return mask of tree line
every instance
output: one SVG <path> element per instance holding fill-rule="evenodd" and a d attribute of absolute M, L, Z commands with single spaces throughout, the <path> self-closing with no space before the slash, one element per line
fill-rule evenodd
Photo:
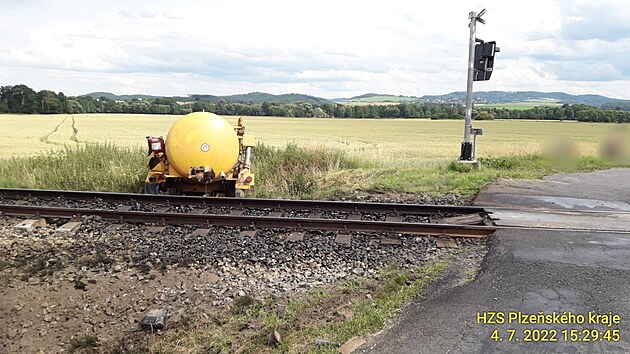
<path fill-rule="evenodd" d="M 161 98 L 140 100 L 116 101 L 103 97 L 96 99 L 90 96 L 67 97 L 62 92 L 56 93 L 47 89 L 37 92 L 25 85 L 0 86 L 0 113 L 35 114 L 45 114 L 66 113 L 70 114 L 89 113 L 171 114 L 179 115 L 202 111 L 225 115 L 296 117 L 373 118 L 420 118 L 443 119 L 464 119 L 465 109 L 462 105 L 429 103 L 404 103 L 388 105 L 347 105 L 334 103 L 314 104 L 301 102 L 293 103 L 241 103 L 229 102 L 222 99 L 217 102 L 208 101 L 199 96 L 184 98 Z M 522 110 L 502 108 L 486 108 L 482 106 L 475 107 L 475 119 L 484 120 L 499 118 L 504 119 L 574 120 L 593 122 L 613 122 L 617 123 L 630 122 L 630 112 L 614 109 L 603 109 L 586 105 L 572 105 L 566 104 L 561 106 L 543 106 Z"/>
<path fill-rule="evenodd" d="M 574 105 L 565 104 L 561 106 L 540 106 L 529 109 L 521 110 L 501 108 L 493 108 L 487 109 L 483 108 L 481 109 L 494 117 L 501 119 L 529 119 L 552 120 L 574 120 L 586 122 L 626 123 L 630 122 L 630 112 L 616 109 L 602 109 L 592 106 L 582 104 Z"/>

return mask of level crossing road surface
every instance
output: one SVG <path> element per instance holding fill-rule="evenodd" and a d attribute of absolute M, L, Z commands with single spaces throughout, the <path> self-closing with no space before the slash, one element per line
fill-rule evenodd
<path fill-rule="evenodd" d="M 484 188 L 474 201 L 476 205 L 487 207 L 498 225 L 519 227 L 500 230 L 491 237 L 490 248 L 477 279 L 464 285 L 452 287 L 437 285 L 402 311 L 398 319 L 362 347 L 359 352 L 368 353 L 630 353 L 630 169 L 611 169 L 597 172 L 554 175 L 539 181 L 513 180 L 496 182 Z M 542 319 L 542 324 L 518 318 L 522 315 L 565 315 L 569 317 Z M 604 322 L 618 320 L 619 324 L 608 325 Z M 580 324 L 579 314 L 584 316 L 584 323 Z M 498 313 L 505 317 L 501 323 Z"/>

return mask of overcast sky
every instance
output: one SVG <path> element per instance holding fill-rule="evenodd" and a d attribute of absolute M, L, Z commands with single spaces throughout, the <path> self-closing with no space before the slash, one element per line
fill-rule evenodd
<path fill-rule="evenodd" d="M 329 98 L 351 96 L 371 92 L 419 96 L 466 90 L 468 13 L 486 8 L 485 25 L 478 24 L 477 38 L 496 41 L 501 50 L 497 55 L 492 81 L 475 83 L 475 91 L 506 90 L 562 91 L 575 94 L 591 93 L 630 99 L 630 12 L 627 0 L 478 1 L 462 0 L 316 1 L 312 0 L 140 1 L 0 0 L 0 85 L 26 84 L 37 90 L 50 89 L 74 96 L 94 91 L 107 91 L 119 94 L 183 95 L 201 93 L 221 95 L 259 91 L 274 93 L 302 93 Z"/>

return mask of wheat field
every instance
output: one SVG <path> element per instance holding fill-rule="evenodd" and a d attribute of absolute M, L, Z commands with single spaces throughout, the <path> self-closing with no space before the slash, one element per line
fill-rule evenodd
<path fill-rule="evenodd" d="M 455 159 L 459 156 L 459 148 L 463 133 L 463 120 L 385 119 L 344 119 L 261 117 L 244 117 L 248 133 L 255 136 L 258 142 L 281 147 L 291 142 L 304 147 L 323 147 L 346 150 L 352 156 L 377 161 L 390 166 L 429 166 Z M 144 146 L 146 135 L 166 135 L 170 126 L 181 116 L 113 114 L 84 114 L 80 115 L 0 115 L 0 158 L 36 155 L 63 147 L 88 142 L 106 142 L 126 146 Z M 601 142 L 614 131 L 630 130 L 630 125 L 549 121 L 497 120 L 473 122 L 475 127 L 484 129 L 484 135 L 478 138 L 478 156 L 501 156 L 540 153 L 547 142 L 559 139 L 569 139 L 575 141 L 581 155 L 597 155 Z M 225 117 L 233 125 L 238 117 Z"/>

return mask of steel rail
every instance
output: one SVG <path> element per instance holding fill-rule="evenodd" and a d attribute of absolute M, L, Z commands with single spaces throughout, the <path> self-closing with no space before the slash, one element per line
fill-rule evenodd
<path fill-rule="evenodd" d="M 305 210 L 360 212 L 380 212 L 403 213 L 419 215 L 433 215 L 450 213 L 463 214 L 468 214 L 484 212 L 484 208 L 471 206 L 461 206 L 385 203 L 374 203 L 314 200 L 297 200 L 275 199 L 204 197 L 194 196 L 162 195 L 98 192 L 72 191 L 28 189 L 0 188 L 0 196 L 7 198 L 40 198 L 44 199 L 63 198 L 70 200 L 101 201 L 110 202 L 133 202 L 178 205 L 197 205 L 205 207 L 259 208 Z"/>
<path fill-rule="evenodd" d="M 50 207 L 15 205 L 4 204 L 0 206 L 0 215 L 26 217 L 75 218 L 85 215 L 92 215 L 99 216 L 105 219 L 129 222 L 150 222 L 164 224 L 184 224 L 216 226 L 234 226 L 252 228 L 284 228 L 314 230 L 325 230 L 386 233 L 395 233 L 432 236 L 468 237 L 479 238 L 487 236 L 497 229 L 492 226 L 479 226 L 444 224 L 390 222 L 358 220 L 295 218 L 259 216 L 201 214 L 163 213 L 77 208 Z"/>

